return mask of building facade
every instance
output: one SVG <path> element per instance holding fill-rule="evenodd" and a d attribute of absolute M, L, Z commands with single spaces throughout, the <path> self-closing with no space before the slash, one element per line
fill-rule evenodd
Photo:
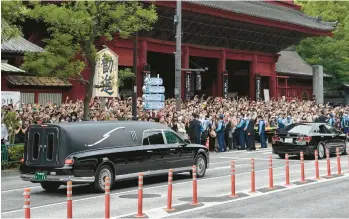
<path fill-rule="evenodd" d="M 203 94 L 214 96 L 226 96 L 230 94 L 241 96 L 249 96 L 251 100 L 263 99 L 264 90 L 268 90 L 269 98 L 279 98 L 283 96 L 287 98 L 311 98 L 312 88 L 311 77 L 293 72 L 285 68 L 283 59 L 281 64 L 277 64 L 285 49 L 307 37 L 330 36 L 335 28 L 334 23 L 324 22 L 319 18 L 310 17 L 300 12 L 300 7 L 291 1 L 182 1 L 182 68 L 187 69 L 208 68 L 204 73 L 182 71 L 181 91 L 183 99 Z M 141 97 L 144 74 L 150 70 L 151 74 L 158 75 L 163 79 L 167 97 L 174 97 L 175 67 L 174 63 L 175 41 L 175 31 L 174 18 L 176 5 L 176 1 L 156 1 L 152 2 L 157 6 L 158 20 L 151 31 L 139 33 L 138 41 L 137 74 L 137 93 Z M 119 69 L 133 66 L 133 39 L 119 39 L 116 34 L 112 42 L 101 39 L 95 44 L 100 51 L 104 45 L 113 50 L 119 57 Z M 72 81 L 72 86 L 65 95 L 69 95 L 71 99 L 84 98 L 85 89 L 82 84 Z M 87 67 L 82 73 L 85 78 L 89 77 L 90 71 Z M 289 63 L 292 67 L 295 63 Z"/>

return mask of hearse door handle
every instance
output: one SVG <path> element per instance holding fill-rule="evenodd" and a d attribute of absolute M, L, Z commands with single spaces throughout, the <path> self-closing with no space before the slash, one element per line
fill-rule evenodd
<path fill-rule="evenodd" d="M 175 151 L 177 149 L 170 149 L 170 151 Z"/>
<path fill-rule="evenodd" d="M 146 151 L 149 153 L 150 153 L 154 152 L 151 150 Z"/>

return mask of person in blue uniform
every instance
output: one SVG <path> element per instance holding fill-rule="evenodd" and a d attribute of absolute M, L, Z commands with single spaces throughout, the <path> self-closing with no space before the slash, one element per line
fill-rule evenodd
<path fill-rule="evenodd" d="M 260 138 L 261 148 L 267 148 L 266 136 L 265 127 L 265 122 L 262 116 L 258 116 L 258 131 Z"/>
<path fill-rule="evenodd" d="M 285 127 L 285 122 L 286 124 L 285 119 L 285 115 L 280 116 L 282 115 L 280 115 L 277 120 L 278 129 L 281 129 Z"/>
<path fill-rule="evenodd" d="M 331 112 L 330 117 L 328 121 L 328 123 L 330 126 L 334 126 L 335 124 L 335 120 L 333 112 L 332 114 Z"/>
<path fill-rule="evenodd" d="M 245 146 L 245 131 L 244 129 L 245 121 L 242 115 L 239 123 L 237 126 L 236 126 L 238 134 L 239 144 L 239 148 L 237 149 L 241 150 L 245 150 L 246 149 Z"/>
<path fill-rule="evenodd" d="M 219 119 L 216 131 L 217 135 L 218 145 L 218 151 L 223 152 L 225 151 L 225 144 L 224 137 L 225 129 L 225 125 L 223 120 L 224 116 L 222 113 L 219 117 Z"/>
<path fill-rule="evenodd" d="M 343 116 L 341 122 L 341 128 L 342 128 L 344 133 L 347 134 L 349 134 L 349 119 L 348 112 L 346 112 Z"/>

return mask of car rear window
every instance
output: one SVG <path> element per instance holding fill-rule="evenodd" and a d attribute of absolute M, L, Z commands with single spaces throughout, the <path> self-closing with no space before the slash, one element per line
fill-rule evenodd
<path fill-rule="evenodd" d="M 313 127 L 313 125 L 311 124 L 296 124 L 288 126 L 281 130 L 281 132 L 293 133 L 298 134 L 306 135 L 310 133 Z"/>

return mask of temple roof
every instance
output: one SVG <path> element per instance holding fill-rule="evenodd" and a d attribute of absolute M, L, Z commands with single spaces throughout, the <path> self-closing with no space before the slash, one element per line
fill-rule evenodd
<path fill-rule="evenodd" d="M 9 64 L 5 62 L 2 62 L 1 65 L 1 72 L 2 72 L 5 71 L 3 72 L 19 73 L 24 73 L 25 71 Z"/>
<path fill-rule="evenodd" d="M 15 37 L 2 43 L 1 46 L 1 52 L 14 53 L 36 52 L 43 52 L 44 50 L 44 49 L 19 36 L 20 37 Z"/>
<path fill-rule="evenodd" d="M 312 66 L 305 62 L 295 50 L 295 49 L 291 47 L 278 53 L 280 56 L 277 63 L 276 64 L 276 72 L 280 73 L 281 74 L 287 74 L 303 76 L 312 76 L 313 74 Z M 324 73 L 324 77 L 331 77 L 333 76 Z"/>
<path fill-rule="evenodd" d="M 54 77 L 47 77 L 27 76 L 19 76 L 10 75 L 7 79 L 9 83 L 13 84 L 11 85 L 24 86 L 43 86 L 62 87 L 69 87 L 73 85 L 68 82 L 66 82 L 58 78 Z"/>
<path fill-rule="evenodd" d="M 314 29 L 322 30 L 327 31 L 331 31 L 335 29 L 336 22 L 327 22 L 321 21 L 321 19 L 308 16 L 301 12 L 287 7 L 277 5 L 259 1 L 196 1 L 186 0 L 193 4 L 201 5 L 222 10 L 229 11 L 240 14 L 277 21 L 297 25 Z"/>

